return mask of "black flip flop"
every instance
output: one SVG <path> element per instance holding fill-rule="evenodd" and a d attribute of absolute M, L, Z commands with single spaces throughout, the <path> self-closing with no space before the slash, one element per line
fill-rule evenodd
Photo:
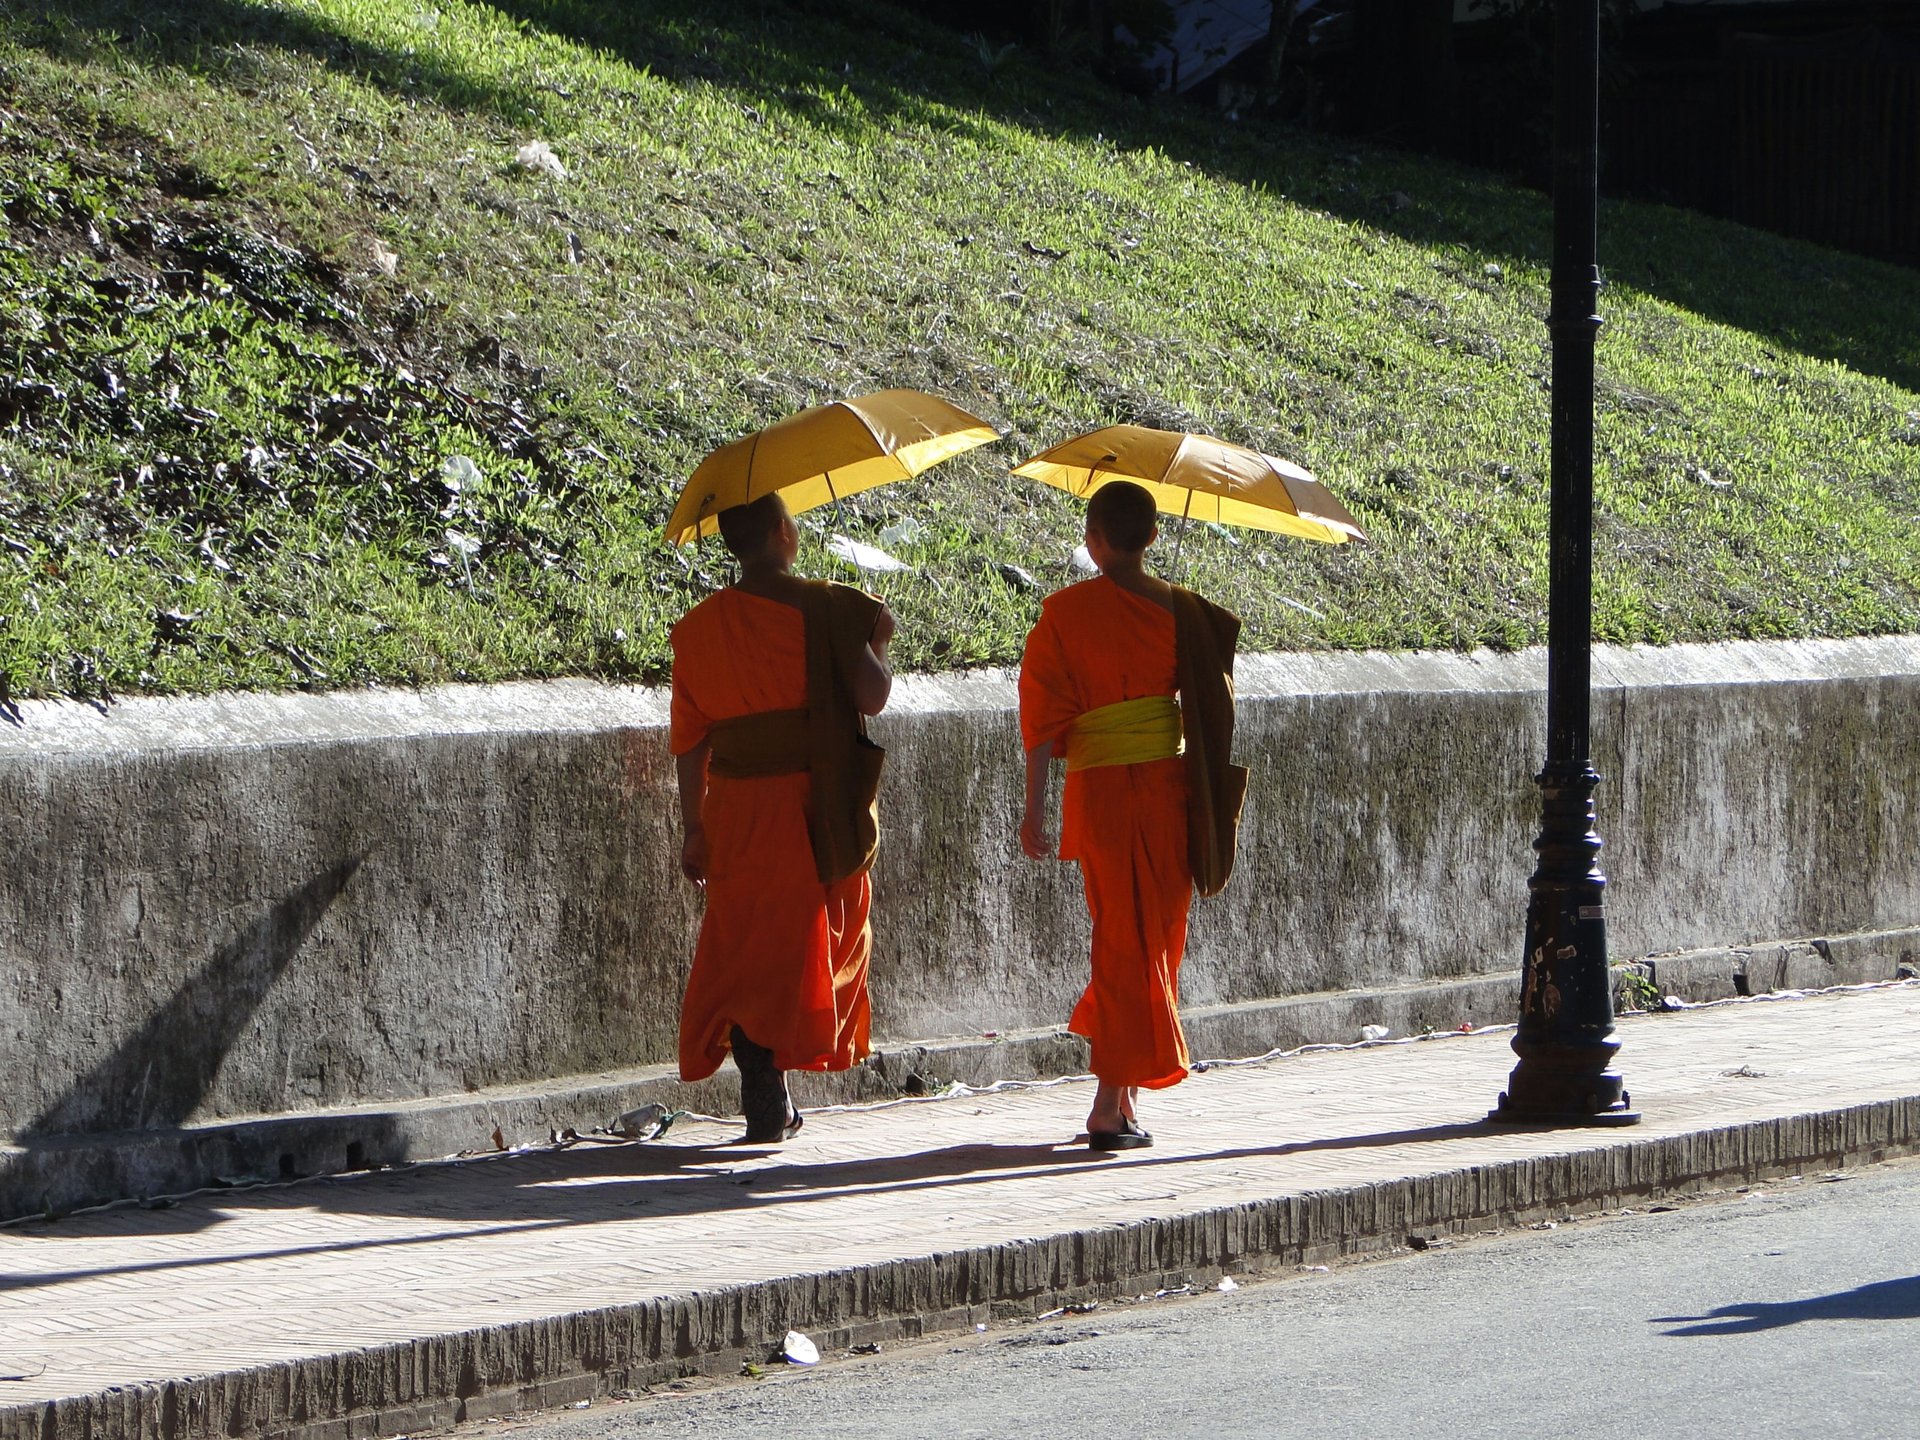
<path fill-rule="evenodd" d="M 1151 1147 L 1154 1143 L 1152 1135 L 1129 1118 L 1123 1120 L 1123 1128 L 1116 1131 L 1088 1131 L 1089 1149 L 1102 1152 L 1113 1152 Z"/>
<path fill-rule="evenodd" d="M 789 1119 L 781 1129 L 771 1132 L 756 1132 L 750 1129 L 737 1143 L 746 1144 L 768 1144 L 777 1143 L 794 1138 L 804 1126 L 804 1117 L 796 1108 L 790 1111 Z"/>

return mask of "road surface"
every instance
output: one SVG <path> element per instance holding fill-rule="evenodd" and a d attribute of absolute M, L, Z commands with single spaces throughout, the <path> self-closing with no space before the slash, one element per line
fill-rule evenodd
<path fill-rule="evenodd" d="M 828 1356 L 816 1367 L 771 1366 L 764 1377 L 690 1382 L 627 1402 L 597 1401 L 589 1409 L 462 1427 L 470 1440 L 638 1440 L 658 1434 L 877 1440 L 1027 1436 L 1308 1437 L 1324 1440 L 1481 1436 L 1664 1437 L 1920 1437 L 1920 1162 L 1899 1162 L 1830 1180 L 1811 1175 L 1738 1195 L 1457 1242 L 1391 1258 L 1247 1281 L 1231 1293 L 1143 1300 L 855 1357 Z"/>

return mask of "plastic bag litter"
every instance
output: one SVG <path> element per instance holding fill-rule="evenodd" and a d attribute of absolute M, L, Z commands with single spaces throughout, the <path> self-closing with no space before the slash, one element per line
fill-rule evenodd
<path fill-rule="evenodd" d="M 910 543 L 918 537 L 922 528 L 918 521 L 909 516 L 886 526 L 879 533 L 879 538 L 883 545 L 904 545 Z"/>
<path fill-rule="evenodd" d="M 1222 1276 L 1215 1288 L 1221 1293 L 1232 1293 L 1240 1287 L 1230 1276 Z"/>
<path fill-rule="evenodd" d="M 650 1102 L 620 1114 L 608 1127 L 611 1132 L 630 1140 L 650 1138 L 664 1128 L 663 1123 L 668 1117 L 668 1107 L 659 1102 Z"/>
<path fill-rule="evenodd" d="M 910 566 L 877 547 L 837 534 L 828 535 L 826 549 L 837 558 L 847 561 L 863 571 L 882 573 L 906 572 L 912 570 Z"/>
<path fill-rule="evenodd" d="M 819 1352 L 815 1344 L 805 1334 L 791 1330 L 786 1334 L 781 1352 L 788 1362 L 801 1365 L 814 1365 L 820 1360 Z"/>
<path fill-rule="evenodd" d="M 449 490 L 457 493 L 482 483 L 484 476 L 476 461 L 464 454 L 454 454 L 444 458 L 441 470 L 441 479 L 444 486 Z"/>
<path fill-rule="evenodd" d="M 1099 573 L 1099 568 L 1092 558 L 1089 551 L 1084 544 L 1074 550 L 1070 559 L 1071 568 L 1080 574 L 1091 575 Z"/>
<path fill-rule="evenodd" d="M 524 169 L 544 172 L 556 178 L 563 179 L 567 174 L 566 168 L 547 142 L 539 139 L 523 144 L 516 152 L 515 161 Z"/>
<path fill-rule="evenodd" d="M 1388 1038 L 1391 1032 L 1389 1027 L 1377 1024 L 1369 1024 L 1361 1027 L 1360 1034 L 1360 1040 L 1368 1042 L 1379 1041 Z"/>

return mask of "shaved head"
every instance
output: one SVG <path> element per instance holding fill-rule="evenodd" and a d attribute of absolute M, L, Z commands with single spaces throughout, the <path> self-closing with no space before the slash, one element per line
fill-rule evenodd
<path fill-rule="evenodd" d="M 1100 535 L 1114 550 L 1130 555 L 1142 553 L 1153 540 L 1156 527 L 1156 508 L 1152 495 L 1142 486 L 1126 481 L 1112 481 L 1101 486 L 1090 499 L 1086 519 L 1087 527 Z"/>
<path fill-rule="evenodd" d="M 780 531 L 783 523 L 792 517 L 780 494 L 773 492 L 745 504 L 721 510 L 717 517 L 719 530 L 724 543 L 737 560 L 745 562 L 759 558 Z"/>

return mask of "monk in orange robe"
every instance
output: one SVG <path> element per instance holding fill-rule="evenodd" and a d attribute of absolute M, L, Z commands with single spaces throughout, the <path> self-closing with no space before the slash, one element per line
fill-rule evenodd
<path fill-rule="evenodd" d="M 1146 489 L 1128 482 L 1108 482 L 1090 499 L 1084 543 L 1102 574 L 1049 596 L 1026 644 L 1019 681 L 1020 720 L 1028 759 L 1022 850 L 1034 860 L 1057 854 L 1046 812 L 1048 766 L 1057 757 L 1068 761 L 1057 856 L 1079 862 L 1092 921 L 1091 980 L 1072 1013 L 1068 1029 L 1089 1039 L 1097 1090 L 1087 1121 L 1088 1143 L 1097 1150 L 1133 1149 L 1152 1144 L 1135 1113 L 1139 1089 L 1171 1087 L 1187 1075 L 1189 1056 L 1178 1012 L 1178 982 L 1194 885 L 1189 822 L 1194 777 L 1184 751 L 1176 611 L 1183 602 L 1207 619 L 1226 646 L 1226 734 L 1216 753 L 1221 764 L 1231 737 L 1230 664 L 1237 619 L 1145 571 L 1145 552 L 1157 535 L 1154 502 Z"/>
<path fill-rule="evenodd" d="M 809 618 L 832 611 L 862 628 L 845 681 L 846 697 L 862 716 L 880 712 L 892 681 L 885 657 L 895 623 L 884 605 L 852 587 L 806 582 L 793 574 L 799 530 L 777 494 L 719 513 L 720 534 L 741 565 L 738 580 L 699 603 L 674 627 L 670 743 L 676 757 L 684 834 L 681 871 L 705 892 L 705 911 L 681 1011 L 680 1074 L 689 1082 L 714 1074 L 730 1051 L 740 1072 L 748 1142 L 788 1139 L 802 1124 L 786 1084 L 786 1070 L 844 1070 L 869 1053 L 870 886 L 865 870 L 825 883 L 820 875 L 810 831 L 815 785 L 808 767 Z"/>

